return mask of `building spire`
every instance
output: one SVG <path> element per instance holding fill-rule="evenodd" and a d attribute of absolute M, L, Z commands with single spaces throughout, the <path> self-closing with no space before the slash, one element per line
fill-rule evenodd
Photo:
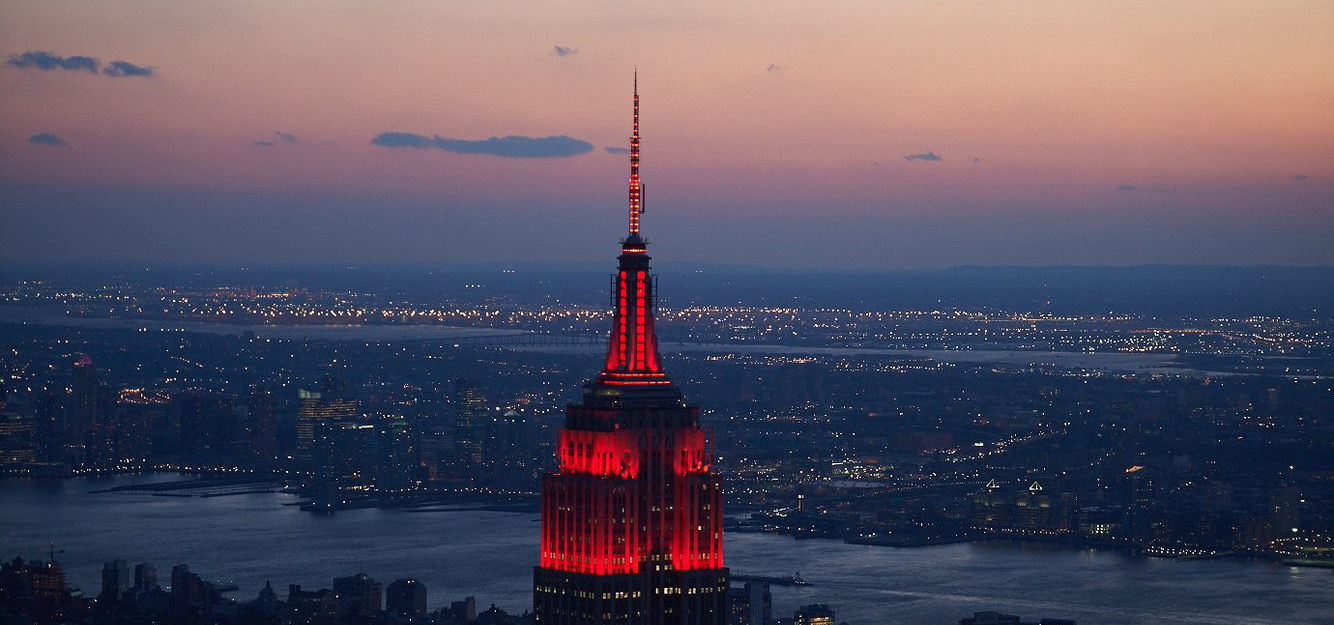
<path fill-rule="evenodd" d="M 637 86 L 637 67 L 634 74 L 633 108 L 633 119 L 632 134 L 630 140 L 630 164 L 629 201 L 629 224 L 628 233 L 630 238 L 638 239 L 640 228 L 640 216 L 643 211 L 643 192 L 639 177 L 640 142 L 639 127 L 639 96 Z"/>

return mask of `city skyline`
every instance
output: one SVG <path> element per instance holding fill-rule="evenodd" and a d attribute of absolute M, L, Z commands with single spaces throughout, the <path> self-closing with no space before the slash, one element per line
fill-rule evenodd
<path fill-rule="evenodd" d="M 1330 207 L 1334 192 L 1334 123 L 1327 110 L 1334 51 L 1326 38 L 1334 12 L 1325 2 L 1159 4 L 1151 3 L 921 7 L 901 4 L 850 5 L 841 10 L 802 4 L 648 7 L 581 4 L 564 9 L 401 4 L 372 11 L 355 4 L 265 6 L 18 4 L 4 5 L 0 101 L 10 113 L 0 125 L 5 260 L 200 262 L 451 262 L 506 259 L 590 262 L 616 231 L 600 219 L 620 204 L 613 180 L 627 146 L 615 107 L 617 89 L 639 65 L 656 108 L 645 133 L 656 183 L 648 208 L 674 215 L 655 230 L 664 254 L 681 261 L 829 268 L 846 261 L 873 270 L 976 264 L 1328 264 L 1334 261 Z"/>
<path fill-rule="evenodd" d="M 322 1 L 201 3 L 0 0 L 0 345 L 0 621 L 44 625 L 747 625 L 1106 625 L 1331 623 L 1334 564 L 1334 60 L 1334 4 L 1326 0 L 1128 0 L 913 3 L 902 0 L 682 2 L 638 7 L 596 0 L 556 4 Z"/>

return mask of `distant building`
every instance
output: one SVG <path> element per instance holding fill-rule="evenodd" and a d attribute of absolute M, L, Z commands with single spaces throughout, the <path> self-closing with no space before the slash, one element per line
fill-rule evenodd
<path fill-rule="evenodd" d="M 386 610 L 396 615 L 412 619 L 421 618 L 426 614 L 427 590 L 423 583 L 413 578 L 402 578 L 390 583 L 385 592 Z"/>
<path fill-rule="evenodd" d="M 270 466 L 278 455 L 276 420 L 277 400 L 274 394 L 266 388 L 258 387 L 251 390 L 246 402 L 245 432 L 250 456 L 260 466 Z"/>
<path fill-rule="evenodd" d="M 810 604 L 797 609 L 793 617 L 793 625 L 835 625 L 835 612 L 826 604 Z"/>
<path fill-rule="evenodd" d="M 960 620 L 960 625 L 1017 625 L 1020 621 L 1018 616 L 1007 615 L 991 611 L 976 612 L 972 617 L 966 617 Z"/>
<path fill-rule="evenodd" d="M 155 590 L 158 588 L 156 567 L 149 563 L 140 563 L 135 565 L 134 572 L 134 584 L 133 589 L 138 592 L 143 592 Z"/>
<path fill-rule="evenodd" d="M 1072 506 L 1067 497 L 1052 498 L 1038 481 L 1033 481 L 1025 488 L 1014 490 L 1000 487 L 993 479 L 983 491 L 976 494 L 973 500 L 973 524 L 981 530 L 1047 535 L 1067 533 L 1076 522 L 1072 518 Z"/>
<path fill-rule="evenodd" d="M 231 443 L 237 439 L 238 429 L 232 397 L 224 394 L 197 389 L 173 395 L 171 399 L 171 413 L 179 443 L 179 450 L 194 460 L 203 455 L 216 455 L 230 452 Z"/>
<path fill-rule="evenodd" d="M 482 482 L 502 488 L 531 488 L 535 486 L 534 474 L 530 469 L 532 462 L 531 444 L 527 425 L 522 415 L 516 411 L 510 410 L 500 414 L 491 410 L 485 421 L 485 438 L 483 448 L 483 460 L 486 479 Z"/>
<path fill-rule="evenodd" d="M 383 588 L 380 583 L 364 574 L 358 574 L 350 577 L 338 578 L 333 579 L 333 590 L 336 597 L 336 611 L 339 619 L 354 622 L 366 621 L 375 613 L 382 609 Z"/>
<path fill-rule="evenodd" d="M 84 462 L 87 446 L 87 434 L 104 413 L 109 411 L 111 403 L 109 390 L 102 375 L 94 366 L 91 358 L 84 353 L 72 366 L 73 377 L 66 420 L 67 434 L 66 458 L 75 466 L 81 466 Z"/>
<path fill-rule="evenodd" d="M 455 450 L 462 466 L 473 469 L 483 464 L 483 440 L 485 436 L 485 423 L 487 415 L 486 401 L 479 384 L 473 380 L 465 378 L 456 379 L 454 400 L 455 414 Z"/>
<path fill-rule="evenodd" d="M 750 620 L 751 611 L 748 596 L 743 587 L 730 586 L 727 591 L 726 598 L 726 607 L 727 621 L 728 625 L 747 625 Z"/>
<path fill-rule="evenodd" d="M 434 481 L 445 477 L 449 469 L 455 465 L 455 440 L 452 427 L 446 427 L 438 424 L 428 423 L 420 437 L 419 448 L 420 478 L 425 481 Z"/>
<path fill-rule="evenodd" d="M 129 589 L 129 569 L 125 560 L 116 559 L 105 563 L 103 569 L 101 591 L 98 597 L 99 601 L 111 603 L 118 602 Z"/>
<path fill-rule="evenodd" d="M 321 427 L 342 423 L 354 423 L 359 420 L 360 408 L 358 401 L 346 397 L 346 384 L 334 376 L 326 374 L 315 391 L 301 389 L 298 393 L 299 405 L 296 424 L 297 439 L 296 444 L 296 458 L 302 466 L 309 467 L 313 460 L 318 431 Z"/>
<path fill-rule="evenodd" d="M 276 592 L 273 588 L 271 582 L 267 581 L 259 593 L 257 598 L 252 605 L 261 613 L 267 616 L 272 616 L 276 614 L 280 604 Z"/>
<path fill-rule="evenodd" d="M 742 586 L 730 586 L 727 593 L 728 601 L 728 625 L 768 625 L 773 621 L 772 610 L 772 597 L 769 584 L 764 582 L 747 582 Z"/>
<path fill-rule="evenodd" d="M 165 401 L 160 404 L 133 404 L 121 403 L 116 408 L 116 434 L 113 447 L 113 456 L 116 462 L 131 465 L 141 465 L 147 463 L 154 451 L 153 444 L 154 426 L 165 424 L 166 406 Z"/>
<path fill-rule="evenodd" d="M 381 423 L 376 426 L 376 456 L 374 482 L 375 488 L 382 492 L 406 491 L 413 488 L 415 484 L 416 455 L 413 432 L 405 420 L 400 419 Z"/>
<path fill-rule="evenodd" d="M 49 389 L 36 395 L 33 405 L 33 411 L 36 421 L 38 462 L 58 464 L 67 462 L 67 448 L 70 433 L 68 423 L 68 416 L 61 396 Z"/>
<path fill-rule="evenodd" d="M 0 470 L 16 469 L 38 461 L 37 419 L 33 415 L 10 412 L 0 412 Z"/>
<path fill-rule="evenodd" d="M 455 620 L 468 621 L 472 621 L 477 618 L 476 603 L 475 597 L 469 596 L 462 600 L 451 602 L 451 606 L 450 611 Z"/>
<path fill-rule="evenodd" d="M 0 594 L 11 600 L 32 599 L 50 606 L 62 603 L 67 597 L 67 588 L 63 568 L 53 558 L 45 562 L 39 560 L 27 561 L 20 558 L 15 559 L 0 566 Z"/>
<path fill-rule="evenodd" d="M 290 584 L 286 607 L 288 612 L 286 616 L 288 621 L 295 624 L 313 624 L 330 622 L 337 618 L 337 597 L 334 591 L 327 589 L 321 589 L 317 591 L 304 591 L 299 584 Z"/>
<path fill-rule="evenodd" d="M 336 509 L 343 502 L 365 495 L 374 488 L 377 472 L 377 434 L 375 426 L 343 421 L 317 424 L 315 432 L 316 438 L 310 465 L 311 471 L 310 480 L 305 489 L 316 506 L 331 510 Z"/>
<path fill-rule="evenodd" d="M 172 611 L 180 613 L 193 612 L 207 613 L 220 598 L 220 593 L 213 585 L 204 581 L 196 574 L 191 572 L 186 564 L 173 566 L 171 574 L 171 594 L 170 601 Z"/>

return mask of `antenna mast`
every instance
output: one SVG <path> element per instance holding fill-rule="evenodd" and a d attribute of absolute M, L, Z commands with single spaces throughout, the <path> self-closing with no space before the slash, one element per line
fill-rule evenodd
<path fill-rule="evenodd" d="M 630 169 L 629 196 L 629 236 L 638 238 L 640 229 L 640 216 L 643 211 L 643 194 L 639 176 L 640 148 L 639 119 L 639 96 L 637 88 L 637 67 L 634 80 L 633 119 L 632 134 L 630 140 Z"/>

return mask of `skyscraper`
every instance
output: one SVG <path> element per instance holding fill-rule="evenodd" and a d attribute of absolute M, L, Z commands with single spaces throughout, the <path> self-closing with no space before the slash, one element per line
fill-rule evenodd
<path fill-rule="evenodd" d="M 37 461 L 37 421 L 34 416 L 15 412 L 0 411 L 0 470 L 15 469 Z"/>
<path fill-rule="evenodd" d="M 731 587 L 728 592 L 729 600 L 729 625 L 768 625 L 773 621 L 772 614 L 772 595 L 768 582 L 750 581 L 739 587 Z"/>
<path fill-rule="evenodd" d="M 327 374 L 321 378 L 318 391 L 299 390 L 299 405 L 296 425 L 297 437 L 297 460 L 304 468 L 310 468 L 314 458 L 314 453 L 321 428 L 332 426 L 336 424 L 356 422 L 359 416 L 359 401 L 346 397 L 346 383 L 331 374 Z"/>
<path fill-rule="evenodd" d="M 112 407 L 112 397 L 104 375 L 95 368 L 91 359 L 87 354 L 82 354 L 72 367 L 73 377 L 66 425 L 68 429 L 66 456 L 75 466 L 84 464 L 88 449 L 90 431 L 98 427 L 94 442 L 103 442 L 93 446 L 101 450 L 106 448 L 105 441 L 114 436 L 112 428 L 113 422 L 108 414 Z"/>
<path fill-rule="evenodd" d="M 125 560 L 116 559 L 105 563 L 102 573 L 102 585 L 99 600 L 111 603 L 119 601 L 124 593 L 129 590 L 129 569 Z"/>
<path fill-rule="evenodd" d="M 172 395 L 171 410 L 179 437 L 180 449 L 194 458 L 204 455 L 222 456 L 228 452 L 237 434 L 237 423 L 232 395 L 197 388 Z"/>
<path fill-rule="evenodd" d="M 719 477 L 709 471 L 713 456 L 710 439 L 699 426 L 699 408 L 689 404 L 663 370 L 654 329 L 655 285 L 640 228 L 644 194 L 640 178 L 639 98 L 636 83 L 630 154 L 629 225 L 613 281 L 613 325 L 603 369 L 584 385 L 581 403 L 569 405 L 559 444 L 559 471 L 543 479 L 541 552 L 534 576 L 534 615 L 540 625 L 578 625 L 595 623 L 720 625 L 724 623 L 728 574 L 722 559 L 722 501 Z"/>
<path fill-rule="evenodd" d="M 406 491 L 414 487 L 414 462 L 416 454 L 413 433 L 404 419 L 382 421 L 375 428 L 376 440 L 374 486 L 380 492 Z"/>
<path fill-rule="evenodd" d="M 134 584 L 133 589 L 136 591 L 145 592 L 157 589 L 156 567 L 150 563 L 145 562 L 134 565 Z"/>
<path fill-rule="evenodd" d="M 483 442 L 487 430 L 485 421 L 487 417 L 486 401 L 479 384 L 473 380 L 461 378 L 455 382 L 455 445 L 460 466 L 467 471 L 476 471 L 484 461 Z"/>
<path fill-rule="evenodd" d="M 251 388 L 246 404 L 247 411 L 245 425 L 245 432 L 251 458 L 261 467 L 271 466 L 277 454 L 277 435 L 276 426 L 277 398 L 269 389 L 262 387 Z"/>

